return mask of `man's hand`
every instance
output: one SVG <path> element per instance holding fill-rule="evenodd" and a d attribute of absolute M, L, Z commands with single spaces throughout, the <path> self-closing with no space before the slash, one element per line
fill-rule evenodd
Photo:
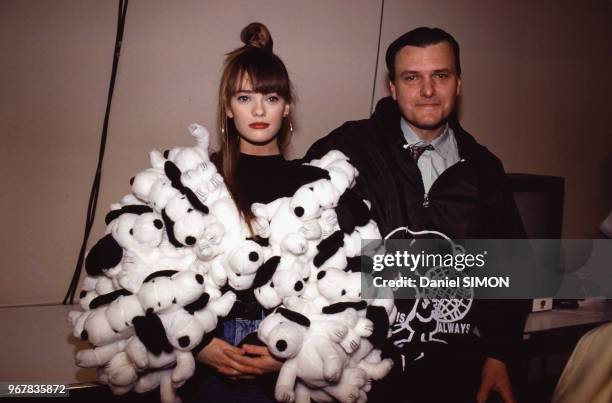
<path fill-rule="evenodd" d="M 268 347 L 245 344 L 241 347 L 243 351 L 252 356 L 242 355 L 238 355 L 231 351 L 226 351 L 226 353 L 231 359 L 249 369 L 240 376 L 234 377 L 237 378 L 252 377 L 255 375 L 260 375 L 271 372 L 278 372 L 283 363 L 275 359 L 269 352 Z"/>
<path fill-rule="evenodd" d="M 490 357 L 487 358 L 483 367 L 481 384 L 476 397 L 477 403 L 485 403 L 491 390 L 498 391 L 505 403 L 516 403 L 506 366 L 502 361 Z"/>
<path fill-rule="evenodd" d="M 243 358 L 246 351 L 240 348 L 234 346 L 218 338 L 213 338 L 209 344 L 201 350 L 197 357 L 197 360 L 216 369 L 221 374 L 235 378 L 253 378 L 255 374 L 259 374 L 259 368 L 251 367 L 240 362 L 234 358 Z"/>

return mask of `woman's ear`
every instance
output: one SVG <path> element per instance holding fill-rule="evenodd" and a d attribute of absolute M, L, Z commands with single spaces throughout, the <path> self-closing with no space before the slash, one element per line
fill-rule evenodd
<path fill-rule="evenodd" d="M 231 119 L 232 118 L 234 117 L 232 112 L 230 108 L 226 108 L 226 116 Z"/>
<path fill-rule="evenodd" d="M 289 115 L 291 107 L 290 108 L 290 104 L 286 104 L 284 107 L 283 117 L 287 117 Z"/>

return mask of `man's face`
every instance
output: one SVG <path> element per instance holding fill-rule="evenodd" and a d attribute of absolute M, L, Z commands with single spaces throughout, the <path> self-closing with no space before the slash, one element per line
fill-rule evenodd
<path fill-rule="evenodd" d="M 461 88 L 461 80 L 457 75 L 454 59 L 453 49 L 449 43 L 443 42 L 438 44 L 423 47 L 405 46 L 395 55 L 395 79 L 389 83 L 392 96 L 397 102 L 404 117 L 418 134 L 435 132 L 441 129 L 452 112 Z"/>

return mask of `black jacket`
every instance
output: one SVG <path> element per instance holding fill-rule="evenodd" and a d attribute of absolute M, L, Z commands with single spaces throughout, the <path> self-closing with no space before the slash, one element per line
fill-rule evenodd
<path fill-rule="evenodd" d="M 525 237 L 523 226 L 505 177 L 503 166 L 498 158 L 481 145 L 454 120 L 451 126 L 455 135 L 461 161 L 444 171 L 434 183 L 426 196 L 420 171 L 404 146 L 406 142 L 400 127 L 400 111 L 395 101 L 389 97 L 380 100 L 372 117 L 364 120 L 347 122 L 314 144 L 305 156 L 305 160 L 319 158 L 332 148 L 344 152 L 359 172 L 355 189 L 361 196 L 372 203 L 372 214 L 383 236 L 399 226 L 407 226 L 414 230 L 434 230 L 442 232 L 454 239 L 500 239 Z M 474 301 L 469 317 L 465 319 L 477 326 L 482 337 L 478 343 L 485 354 L 505 361 L 521 339 L 525 316 L 524 304 L 519 304 L 513 301 L 484 301 Z M 412 307 L 405 307 L 404 312 L 408 311 Z"/>
<path fill-rule="evenodd" d="M 347 122 L 314 144 L 307 153 L 305 160 L 318 158 L 331 149 L 338 149 L 346 154 L 359 171 L 356 189 L 365 198 L 372 202 L 372 213 L 383 235 L 401 225 L 407 225 L 416 230 L 426 229 L 441 231 L 454 239 L 489 239 L 524 238 L 524 230 L 510 191 L 507 185 L 502 164 L 497 157 L 480 144 L 457 123 L 451 123 L 457 142 L 461 162 L 447 169 L 433 184 L 425 200 L 425 192 L 419 169 L 403 146 L 406 142 L 400 128 L 400 112 L 395 101 L 388 97 L 380 100 L 372 117 L 364 120 Z"/>

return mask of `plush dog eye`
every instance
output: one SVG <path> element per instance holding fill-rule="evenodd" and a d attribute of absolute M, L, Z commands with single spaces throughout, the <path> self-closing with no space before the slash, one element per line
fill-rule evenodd
<path fill-rule="evenodd" d="M 130 229 L 129 234 L 132 235 L 133 235 L 133 229 Z"/>
<path fill-rule="evenodd" d="M 276 344 L 276 349 L 277 347 L 278 351 L 285 351 L 287 348 L 287 342 L 284 340 L 278 340 Z"/>
<path fill-rule="evenodd" d="M 272 281 L 270 284 L 271 289 L 272 288 L 274 288 L 274 284 Z"/>
<path fill-rule="evenodd" d="M 253 262 L 256 262 L 259 258 L 259 254 L 256 252 L 250 252 L 249 255 L 249 260 Z"/>
<path fill-rule="evenodd" d="M 188 213 L 193 211 L 193 208 L 188 208 L 187 213 L 188 211 Z"/>
<path fill-rule="evenodd" d="M 296 282 L 296 283 L 294 287 L 294 290 L 298 292 L 302 290 L 303 288 L 303 283 L 300 281 Z"/>

